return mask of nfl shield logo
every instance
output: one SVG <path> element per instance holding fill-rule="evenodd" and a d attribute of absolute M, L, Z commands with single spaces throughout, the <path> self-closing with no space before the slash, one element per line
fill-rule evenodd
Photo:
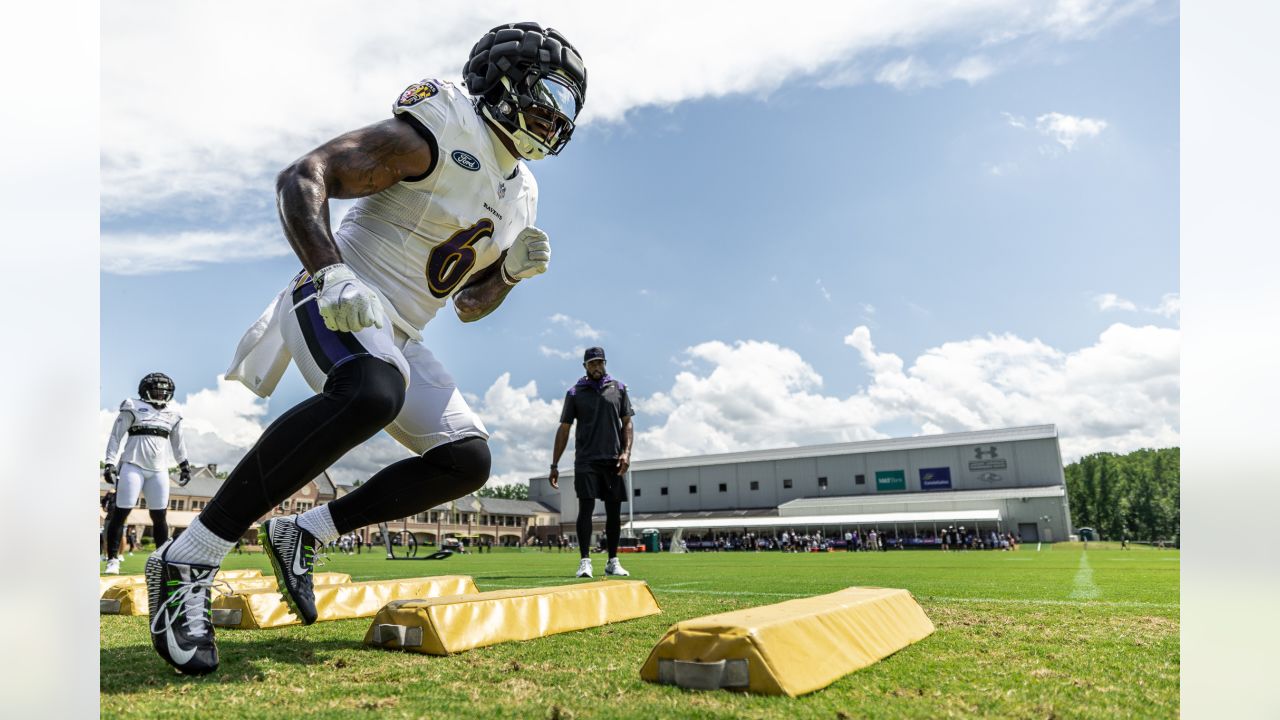
<path fill-rule="evenodd" d="M 506 189 L 505 182 L 500 182 L 498 186 L 497 194 L 500 199 L 505 197 Z"/>

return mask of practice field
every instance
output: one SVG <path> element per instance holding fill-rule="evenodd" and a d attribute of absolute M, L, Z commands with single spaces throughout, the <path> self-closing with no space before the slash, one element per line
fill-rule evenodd
<path fill-rule="evenodd" d="M 101 716 L 161 718 L 353 717 L 654 718 L 924 718 L 981 716 L 1019 718 L 1174 718 L 1179 709 L 1179 552 L 1060 544 L 1037 552 L 1034 544 L 1013 552 L 898 551 L 875 553 L 780 554 L 735 552 L 622 556 L 633 578 L 648 580 L 661 604 L 662 615 L 520 643 L 501 644 L 442 658 L 362 646 L 368 618 L 258 631 L 219 629 L 221 670 L 203 679 L 178 676 L 151 649 L 146 617 L 101 617 Z M 694 692 L 642 682 L 638 671 L 656 641 L 677 620 L 833 591 L 855 585 L 906 588 L 913 593 L 938 629 L 933 635 L 818 692 L 798 698 L 752 696 L 727 692 Z M 526 550 L 454 557 L 444 561 L 386 561 L 378 554 L 332 555 L 322 570 L 350 573 L 357 580 L 448 574 L 471 574 L 481 590 L 571 583 L 578 554 Z M 271 574 L 263 555 L 232 555 L 223 568 L 258 567 Z M 141 573 L 145 556 L 138 554 L 124 562 L 124 573 Z M 593 556 L 598 576 L 603 578 L 604 556 Z"/>

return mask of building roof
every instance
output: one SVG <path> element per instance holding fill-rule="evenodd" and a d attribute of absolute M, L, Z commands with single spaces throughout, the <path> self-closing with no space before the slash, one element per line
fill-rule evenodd
<path fill-rule="evenodd" d="M 559 513 L 543 503 L 537 501 L 481 497 L 479 499 L 482 507 L 482 511 L 488 514 L 517 515 L 531 516 L 537 513 Z"/>
<path fill-rule="evenodd" d="M 894 451 L 1057 438 L 1056 426 L 1052 424 L 937 434 L 791 447 L 635 461 L 630 466 L 632 471 L 655 470 L 750 462 L 785 460 Z M 561 477 L 571 477 L 572 472 L 562 472 Z"/>
<path fill-rule="evenodd" d="M 778 505 L 780 515 L 838 514 L 852 512 L 854 508 L 891 504 L 922 504 L 943 502 L 993 501 L 1028 498 L 1064 497 L 1066 490 L 1064 485 L 1022 487 L 982 490 L 927 491 L 874 495 L 815 497 L 800 498 Z"/>
<path fill-rule="evenodd" d="M 693 517 L 657 520 L 636 520 L 633 527 L 640 530 L 649 529 L 665 530 L 670 529 L 751 529 L 755 528 L 802 529 L 806 526 L 823 526 L 840 525 L 853 527 L 859 525 L 901 523 L 912 523 L 999 522 L 1002 518 L 999 510 L 986 509 L 982 510 L 955 510 L 928 512 L 908 512 L 774 517 L 710 518 Z"/>
<path fill-rule="evenodd" d="M 466 512 L 482 512 L 486 514 L 493 514 L 519 516 L 533 516 L 538 513 L 560 513 L 546 504 L 537 501 L 482 497 L 470 494 L 449 502 L 442 503 L 430 509 L 436 511 L 449 511 L 451 505 L 456 505 L 458 510 Z"/>

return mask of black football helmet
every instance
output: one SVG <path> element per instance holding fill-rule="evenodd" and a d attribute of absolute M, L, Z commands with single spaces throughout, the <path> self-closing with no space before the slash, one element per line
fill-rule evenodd
<path fill-rule="evenodd" d="M 571 137 L 577 116 L 585 102 L 587 75 L 581 56 L 559 31 L 531 22 L 500 25 L 487 33 L 476 44 L 463 68 L 463 75 L 468 92 L 475 97 L 478 110 L 502 129 L 524 159 L 534 160 L 559 153 Z"/>
<path fill-rule="evenodd" d="M 168 376 L 162 373 L 157 372 L 146 375 L 140 382 L 138 389 L 139 397 L 158 408 L 162 408 L 173 399 L 175 388 L 173 380 Z"/>

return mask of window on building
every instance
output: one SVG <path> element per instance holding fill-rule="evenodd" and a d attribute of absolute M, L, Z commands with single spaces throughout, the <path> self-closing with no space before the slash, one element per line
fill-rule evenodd
<path fill-rule="evenodd" d="M 784 489 L 788 489 L 792 488 L 792 479 L 783 479 L 783 485 Z"/>
<path fill-rule="evenodd" d="M 750 490 L 755 491 L 759 490 L 759 481 L 751 481 L 749 486 Z"/>
<path fill-rule="evenodd" d="M 818 486 L 820 489 L 824 489 L 828 487 L 828 477 L 818 477 Z"/>
<path fill-rule="evenodd" d="M 856 474 L 855 477 L 855 484 L 860 485 L 864 485 L 866 482 L 866 478 L 865 474 Z"/>
<path fill-rule="evenodd" d="M 723 493 L 727 492 L 727 483 L 720 483 L 718 487 L 719 491 L 719 492 Z"/>
<path fill-rule="evenodd" d="M 696 494 L 697 490 L 697 486 L 695 485 L 690 485 L 689 488 L 689 493 L 692 494 Z"/>
<path fill-rule="evenodd" d="M 660 495 L 664 496 L 668 495 L 668 487 L 665 487 L 665 486 L 660 488 Z"/>
<path fill-rule="evenodd" d="M 640 497 L 641 495 L 641 489 L 639 488 L 634 488 L 633 491 L 633 496 L 636 497 Z"/>

